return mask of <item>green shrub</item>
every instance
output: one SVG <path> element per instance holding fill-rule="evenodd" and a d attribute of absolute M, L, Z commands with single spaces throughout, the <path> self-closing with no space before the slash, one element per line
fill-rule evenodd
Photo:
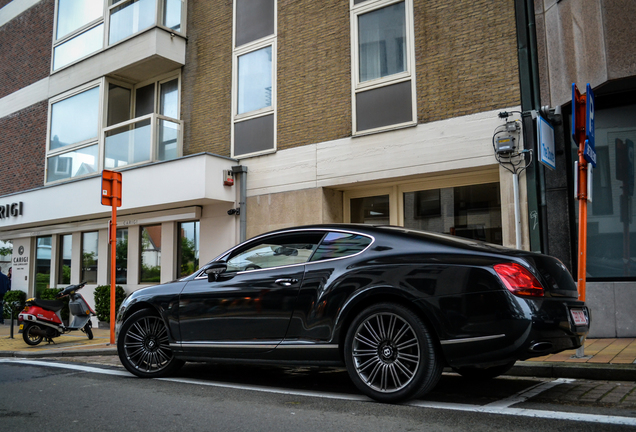
<path fill-rule="evenodd" d="M 68 321 L 69 317 L 69 297 L 67 296 L 58 299 L 57 294 L 61 292 L 65 288 L 41 288 L 39 294 L 38 298 L 44 300 L 58 300 L 63 301 L 64 305 L 61 311 L 61 319 Z"/>
<path fill-rule="evenodd" d="M 95 311 L 100 322 L 110 322 L 110 295 L 111 289 L 110 285 L 102 285 L 95 288 L 94 294 L 95 302 Z M 117 285 L 115 288 L 115 299 L 116 311 L 118 310 L 122 302 L 127 295 L 121 286 Z"/>
<path fill-rule="evenodd" d="M 13 308 L 13 317 L 17 320 L 19 312 L 23 309 L 25 304 L 26 298 L 26 293 L 22 291 L 18 290 L 13 290 L 7 292 L 4 296 L 4 300 L 5 304 L 3 310 L 3 317 L 8 320 L 11 316 L 11 308 Z M 12 306 L 13 302 L 17 302 L 16 306 Z"/>

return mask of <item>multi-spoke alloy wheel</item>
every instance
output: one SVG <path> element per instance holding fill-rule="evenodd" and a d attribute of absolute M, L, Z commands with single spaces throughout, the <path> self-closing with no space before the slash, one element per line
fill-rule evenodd
<path fill-rule="evenodd" d="M 409 310 L 399 305 L 386 303 L 377 305 L 367 309 L 356 318 L 350 327 L 345 344 L 345 359 L 349 373 L 355 384 L 364 392 L 375 399 L 387 402 L 393 402 L 416 396 L 430 390 L 436 383 L 441 373 L 441 366 L 436 356 L 435 348 L 428 330 L 419 318 Z"/>
<path fill-rule="evenodd" d="M 123 324 L 118 341 L 118 354 L 123 365 L 134 374 L 141 377 L 158 377 L 167 375 L 173 372 L 181 366 L 183 362 L 174 358 L 172 350 L 169 345 L 169 341 L 167 329 L 162 319 L 148 310 L 142 310 L 130 316 Z"/>

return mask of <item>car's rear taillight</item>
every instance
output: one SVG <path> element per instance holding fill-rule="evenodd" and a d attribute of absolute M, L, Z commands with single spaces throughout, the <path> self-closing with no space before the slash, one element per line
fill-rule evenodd
<path fill-rule="evenodd" d="M 514 294 L 519 296 L 544 297 L 544 290 L 542 286 L 535 276 L 522 266 L 515 263 L 508 263 L 504 264 L 498 264 L 493 267 L 508 290 Z"/>

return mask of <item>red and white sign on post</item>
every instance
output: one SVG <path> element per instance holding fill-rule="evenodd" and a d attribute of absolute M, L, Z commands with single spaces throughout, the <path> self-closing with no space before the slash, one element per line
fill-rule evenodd
<path fill-rule="evenodd" d="M 102 175 L 101 198 L 101 204 L 112 207 L 111 219 L 109 223 L 109 242 L 111 250 L 111 267 L 110 278 L 111 282 L 110 303 L 110 342 L 112 346 L 115 342 L 115 318 L 116 314 L 115 307 L 116 262 L 116 226 L 117 207 L 122 206 L 122 173 L 103 169 Z"/>

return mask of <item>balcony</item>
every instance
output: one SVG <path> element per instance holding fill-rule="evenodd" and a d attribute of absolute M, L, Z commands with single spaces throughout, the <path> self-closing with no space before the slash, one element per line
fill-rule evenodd
<path fill-rule="evenodd" d="M 68 13 L 67 21 L 72 20 L 65 28 L 54 42 L 52 67 L 49 83 L 49 94 L 54 95 L 62 93 L 74 87 L 79 82 L 88 82 L 103 76 L 110 76 L 132 82 L 139 82 L 177 69 L 185 64 L 185 20 L 186 2 L 181 0 L 113 0 L 106 13 L 83 11 L 84 15 L 74 9 Z M 58 21 L 63 18 L 64 11 L 60 7 Z M 67 27 L 77 29 L 68 31 Z"/>
<path fill-rule="evenodd" d="M 182 155 L 182 121 L 158 114 L 151 114 L 120 123 L 103 129 L 104 141 L 104 169 L 114 169 L 147 162 L 162 161 L 176 159 Z"/>

